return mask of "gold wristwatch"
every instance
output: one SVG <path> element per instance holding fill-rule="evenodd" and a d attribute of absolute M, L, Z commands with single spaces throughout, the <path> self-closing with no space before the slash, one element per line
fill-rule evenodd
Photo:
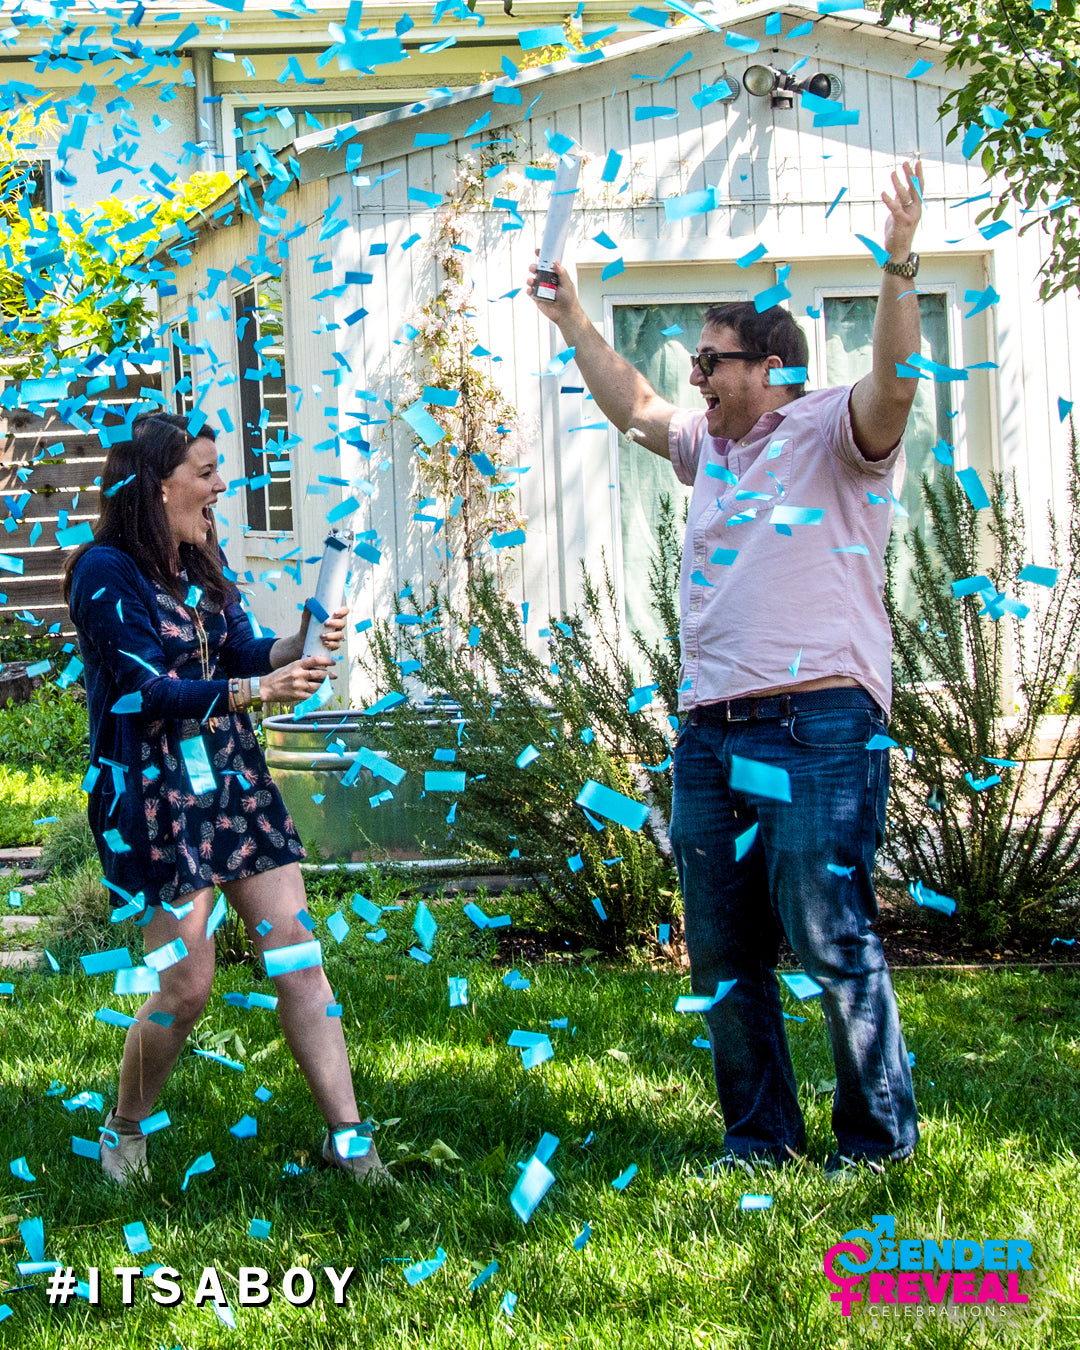
<path fill-rule="evenodd" d="M 912 280 L 917 276 L 921 257 L 916 253 L 910 253 L 906 262 L 898 263 L 887 261 L 882 265 L 882 270 L 889 274 Z"/>

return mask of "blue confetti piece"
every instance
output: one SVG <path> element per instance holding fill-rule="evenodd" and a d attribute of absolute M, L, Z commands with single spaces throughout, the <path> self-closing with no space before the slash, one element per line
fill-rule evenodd
<path fill-rule="evenodd" d="M 256 1218 L 252 1218 L 250 1224 L 248 1233 L 249 1237 L 261 1240 L 265 1240 L 269 1238 L 273 1222 Z M 220 0 L 216 1 L 220 4 Z"/>
<path fill-rule="evenodd" d="M 431 952 L 438 926 L 425 902 L 421 900 L 417 906 L 413 924 L 413 928 L 426 952 Z"/>
<path fill-rule="evenodd" d="M 141 1133 L 145 1136 L 169 1127 L 171 1123 L 168 1112 L 163 1110 L 143 1119 L 140 1123 Z"/>
<path fill-rule="evenodd" d="M 446 1260 L 446 1252 L 438 1246 L 435 1257 L 403 1268 L 403 1274 L 408 1284 L 413 1286 L 428 1278 L 440 1269 Z"/>
<path fill-rule="evenodd" d="M 470 1283 L 469 1288 L 469 1292 L 474 1292 L 480 1288 L 498 1272 L 499 1268 L 498 1260 L 494 1260 L 477 1275 Z"/>
<path fill-rule="evenodd" d="M 445 439 L 448 433 L 432 416 L 427 410 L 422 401 L 419 400 L 400 414 L 426 446 L 431 447 Z"/>
<path fill-rule="evenodd" d="M 933 909 L 950 916 L 956 911 L 956 901 L 949 897 L 935 892 L 929 888 L 924 886 L 921 881 L 912 881 L 909 885 L 909 893 L 919 906 Z"/>
<path fill-rule="evenodd" d="M 782 367 L 769 369 L 769 386 L 801 385 L 807 382 L 807 367 Z"/>
<path fill-rule="evenodd" d="M 611 1182 L 611 1187 L 621 1192 L 625 1190 L 638 1172 L 638 1165 L 631 1163 L 624 1172 Z"/>
<path fill-rule="evenodd" d="M 576 804 L 625 828 L 636 831 L 641 829 L 648 817 L 649 807 L 592 780 L 587 780 L 575 800 Z"/>
<path fill-rule="evenodd" d="M 199 1157 L 190 1165 L 185 1173 L 181 1189 L 185 1192 L 192 1177 L 201 1174 L 211 1171 L 215 1168 L 215 1163 L 211 1153 L 207 1152 Z"/>
<path fill-rule="evenodd" d="M 795 997 L 801 1000 L 805 1000 L 820 996 L 823 991 L 821 986 L 804 972 L 798 972 L 791 974 L 782 973 L 780 977 Z"/>
<path fill-rule="evenodd" d="M 241 1140 L 255 1137 L 257 1135 L 258 1125 L 256 1118 L 249 1114 L 245 1114 L 234 1125 L 229 1128 L 229 1133 Z"/>
<path fill-rule="evenodd" d="M 408 956 L 422 964 L 429 964 L 433 959 L 431 955 L 418 947 L 414 946 L 409 949 Z"/>
<path fill-rule="evenodd" d="M 25 1156 L 9 1161 L 9 1169 L 11 1173 L 16 1179 L 27 1182 L 34 1182 L 37 1178 L 30 1170 L 28 1162 Z"/>
<path fill-rule="evenodd" d="M 320 942 L 316 940 L 267 950 L 263 954 L 267 976 L 272 978 L 295 971 L 322 965 L 322 951 Z"/>
<path fill-rule="evenodd" d="M 956 476 L 975 510 L 984 509 L 990 507 L 990 500 L 975 468 L 970 467 L 956 472 Z"/>
<path fill-rule="evenodd" d="M 436 792 L 459 793 L 464 791 L 465 787 L 466 775 L 464 771 L 425 771 L 424 788 L 425 792 Z"/>
<path fill-rule="evenodd" d="M 745 857 L 752 847 L 759 833 L 759 825 L 756 821 L 746 830 L 736 837 L 734 844 L 735 861 L 739 862 Z"/>
<path fill-rule="evenodd" d="M 729 786 L 733 790 L 784 802 L 791 802 L 790 778 L 788 773 L 780 768 L 732 754 Z"/>
<path fill-rule="evenodd" d="M 515 1311 L 518 1301 L 518 1295 L 507 1289 L 500 1303 L 499 1311 L 508 1318 L 512 1317 Z"/>
<path fill-rule="evenodd" d="M 533 1155 L 527 1164 L 509 1197 L 510 1206 L 523 1223 L 528 1223 L 536 1209 L 555 1181 L 554 1175 L 540 1159 Z"/>
<path fill-rule="evenodd" d="M 448 977 L 449 1004 L 451 1008 L 468 1006 L 468 980 L 464 977 Z"/>
<path fill-rule="evenodd" d="M 130 1253 L 135 1254 L 151 1251 L 151 1245 L 143 1223 L 139 1221 L 135 1221 L 124 1225 L 122 1229 L 125 1243 Z"/>
<path fill-rule="evenodd" d="M 736 260 L 736 265 L 741 268 L 745 268 L 750 266 L 765 256 L 767 252 L 767 247 L 763 244 L 759 243 L 758 245 Z"/>
<path fill-rule="evenodd" d="M 87 954 L 80 957 L 80 961 L 86 975 L 96 975 L 120 970 L 133 966 L 128 948 L 124 947 L 107 951 Z"/>
<path fill-rule="evenodd" d="M 1042 567 L 1032 564 L 1024 567 L 1018 574 L 1018 580 L 1029 582 L 1048 588 L 1052 588 L 1056 585 L 1059 573 L 1058 568 Z"/>
<path fill-rule="evenodd" d="M 674 1006 L 677 1013 L 706 1013 L 723 1000 L 735 985 L 737 980 L 719 980 L 714 996 L 686 995 L 678 997 Z"/>
<path fill-rule="evenodd" d="M 774 1198 L 770 1195 L 764 1195 L 744 1194 L 740 1200 L 740 1210 L 745 1211 L 763 1211 L 772 1207 Z"/>

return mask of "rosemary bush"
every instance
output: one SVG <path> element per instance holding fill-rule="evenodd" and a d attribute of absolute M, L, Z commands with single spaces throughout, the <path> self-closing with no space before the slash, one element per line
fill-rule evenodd
<path fill-rule="evenodd" d="M 423 804 L 455 838 L 455 846 L 505 860 L 531 878 L 546 922 L 610 952 L 654 933 L 658 922 L 672 919 L 677 889 L 665 835 L 671 797 L 670 751 L 666 719 L 653 700 L 659 682 L 641 687 L 620 650 L 616 598 L 609 576 L 601 589 L 584 573 L 582 610 L 540 627 L 541 655 L 518 606 L 504 596 L 492 573 L 478 570 L 469 584 L 462 611 L 447 606 L 437 589 L 423 614 L 418 607 L 374 628 L 368 665 L 381 691 L 405 691 L 406 671 L 423 680 L 435 702 L 418 705 L 403 703 L 387 715 L 385 729 L 374 728 L 395 761 L 415 773 L 433 770 L 465 771 L 465 789 L 457 794 L 427 792 Z M 653 807 L 641 831 L 589 816 L 574 800 L 589 779 Z M 672 580 L 654 568 L 657 586 Z"/>
<path fill-rule="evenodd" d="M 957 925 L 963 939 L 994 950 L 1013 942 L 1048 940 L 1073 915 L 1080 884 L 1080 716 L 1056 716 L 1080 657 L 1080 457 L 1074 432 L 1071 449 L 1067 517 L 1063 528 L 1051 510 L 1047 530 L 1049 562 L 1058 572 L 1052 588 L 1018 578 L 1029 557 L 1025 525 L 1014 481 L 993 476 L 989 507 L 976 512 L 952 474 L 935 486 L 922 480 L 929 521 L 928 536 L 911 532 L 912 576 L 920 613 L 899 613 L 893 588 L 897 560 L 890 554 L 886 602 L 893 628 L 896 686 L 890 735 L 913 754 L 910 761 L 895 754 L 889 828 L 882 855 L 905 876 L 957 901 L 955 916 L 942 922 Z M 973 578 L 974 591 L 957 596 L 952 584 Z"/>

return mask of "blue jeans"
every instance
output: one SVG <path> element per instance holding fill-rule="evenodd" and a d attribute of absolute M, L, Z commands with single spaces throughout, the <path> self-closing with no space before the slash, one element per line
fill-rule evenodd
<path fill-rule="evenodd" d="M 684 899 L 685 928 L 694 993 L 711 997 L 720 980 L 737 980 L 732 991 L 706 1015 L 727 1146 L 739 1155 L 766 1155 L 780 1161 L 805 1149 L 805 1128 L 785 1032 L 776 969 L 780 936 L 785 935 L 805 970 L 822 988 L 821 1002 L 835 1062 L 836 1082 L 832 1122 L 840 1152 L 853 1158 L 896 1159 L 910 1155 L 918 1139 L 917 1117 L 907 1053 L 884 953 L 870 925 L 878 912 L 871 878 L 876 847 L 882 841 L 888 785 L 888 750 L 866 750 L 872 735 L 886 731 L 883 716 L 869 695 L 855 689 L 815 691 L 796 696 L 795 711 L 786 719 L 721 723 L 700 709 L 683 724 L 674 756 L 674 793 L 671 837 Z M 783 769 L 789 775 L 791 803 L 729 786 L 733 755 Z M 736 862 L 734 841 L 756 823 L 758 831 L 746 855 Z"/>

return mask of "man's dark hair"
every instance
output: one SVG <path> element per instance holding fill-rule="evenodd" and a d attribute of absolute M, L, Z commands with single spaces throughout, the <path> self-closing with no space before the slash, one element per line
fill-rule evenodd
<path fill-rule="evenodd" d="M 64 572 L 64 600 L 69 602 L 74 568 L 84 553 L 101 543 L 126 551 L 143 575 L 180 600 L 188 591 L 178 574 L 182 571 L 213 600 L 224 605 L 238 594 L 224 576 L 213 526 L 205 545 L 175 544 L 164 508 L 162 484 L 186 458 L 190 446 L 198 439 L 216 440 L 216 430 L 206 425 L 193 436 L 186 417 L 162 412 L 137 416 L 132 423 L 130 440 L 114 442 L 109 450 L 101 479 L 99 515 L 92 542 L 84 545 L 67 560 Z"/>
<path fill-rule="evenodd" d="M 780 357 L 783 367 L 805 368 L 808 362 L 808 343 L 804 333 L 789 311 L 779 306 L 773 306 L 759 313 L 752 301 L 720 303 L 709 307 L 704 314 L 704 325 L 710 327 L 726 327 L 735 332 L 743 350 Z M 791 393 L 800 394 L 804 391 L 804 385 L 790 386 Z"/>

